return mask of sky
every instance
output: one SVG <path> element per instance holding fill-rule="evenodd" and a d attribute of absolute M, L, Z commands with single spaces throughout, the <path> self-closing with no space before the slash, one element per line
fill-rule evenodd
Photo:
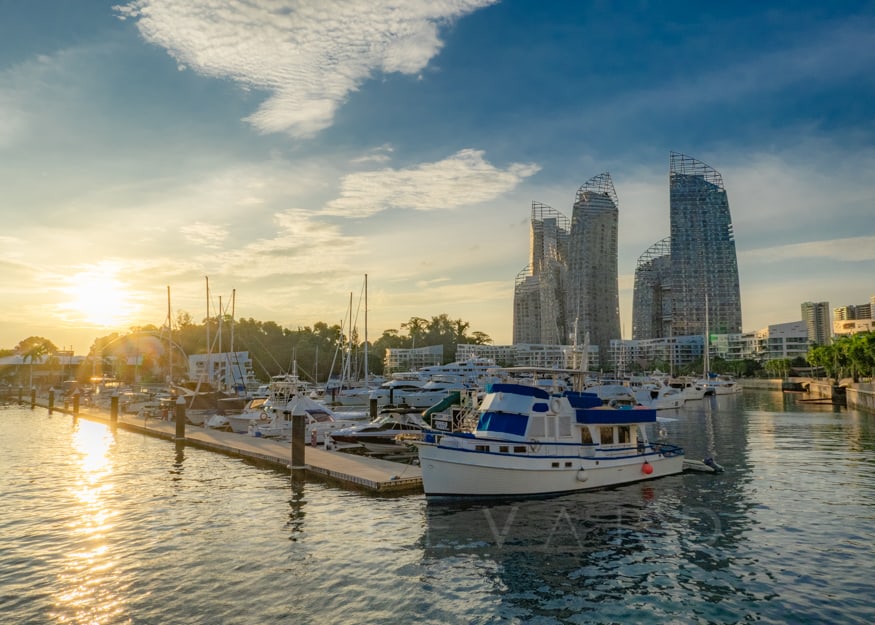
<path fill-rule="evenodd" d="M 469 0 L 27 0 L 0 0 L 0 349 L 34 335 L 85 355 L 96 338 L 148 324 L 160 326 L 183 311 L 200 323 L 209 309 L 294 328 L 348 320 L 350 303 L 360 336 L 364 331 L 364 282 L 367 274 L 367 333 L 371 341 L 413 317 L 462 319 L 500 345 L 512 342 L 513 280 L 528 264 L 531 202 L 546 203 L 570 218 L 576 190 L 592 177 L 609 171 L 619 198 L 619 287 L 624 338 L 630 338 L 634 271 L 639 256 L 669 233 L 668 167 L 671 150 L 695 157 L 721 172 L 729 199 L 738 255 L 744 331 L 801 319 L 801 302 L 828 301 L 832 307 L 869 302 L 875 284 L 875 2 L 761 2 Z"/>

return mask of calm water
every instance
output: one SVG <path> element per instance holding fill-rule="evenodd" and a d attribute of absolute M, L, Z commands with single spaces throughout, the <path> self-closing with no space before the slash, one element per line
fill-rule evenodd
<path fill-rule="evenodd" d="M 377 498 L 317 483 L 292 484 L 288 475 L 231 458 L 170 443 L 45 410 L 10 408 L 0 411 L 3 430 L 0 449 L 0 620 L 4 623 L 144 624 L 395 623 L 873 623 L 875 578 L 875 416 L 798 402 L 779 393 L 748 392 L 668 414 L 678 420 L 661 425 L 670 439 L 683 443 L 693 459 L 712 455 L 727 468 L 723 475 L 686 474 L 612 490 L 543 500 L 461 505 L 427 505 L 422 497 Z"/>

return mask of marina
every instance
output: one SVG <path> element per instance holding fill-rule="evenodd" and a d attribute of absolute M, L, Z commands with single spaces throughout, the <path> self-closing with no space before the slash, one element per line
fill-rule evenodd
<path fill-rule="evenodd" d="M 290 623 L 527 623 L 607 625 L 613 623 L 869 623 L 872 617 L 868 596 L 875 567 L 875 548 L 869 540 L 875 485 L 875 416 L 839 407 L 798 402 L 797 394 L 747 390 L 689 405 L 660 426 L 693 458 L 715 457 L 724 473 L 685 472 L 650 481 L 551 498 L 434 504 L 417 491 L 386 496 L 323 479 L 296 480 L 288 471 L 226 453 L 217 453 L 55 410 L 13 406 L 2 411 L 4 431 L 0 461 L 4 547 L 0 555 L 0 604 L 6 621 L 20 623 Z"/>

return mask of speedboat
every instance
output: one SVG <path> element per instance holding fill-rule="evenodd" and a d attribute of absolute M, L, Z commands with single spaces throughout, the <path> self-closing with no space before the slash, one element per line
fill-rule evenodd
<path fill-rule="evenodd" d="M 681 390 L 668 386 L 659 386 L 651 384 L 642 387 L 632 393 L 639 404 L 644 406 L 659 410 L 680 408 L 684 404 L 685 400 Z"/>
<path fill-rule="evenodd" d="M 414 442 L 418 450 L 425 496 L 435 498 L 540 496 L 596 489 L 681 473 L 685 454 L 681 447 L 649 441 L 646 426 L 657 421 L 655 409 L 642 407 L 608 406 L 594 393 L 566 390 L 554 395 L 542 388 L 512 383 L 492 384 L 479 406 L 476 427 L 471 431 L 426 430 L 421 440 Z"/>
<path fill-rule="evenodd" d="M 326 447 L 336 443 L 363 447 L 368 451 L 374 453 L 391 453 L 406 449 L 406 444 L 399 440 L 399 436 L 406 438 L 413 437 L 419 437 L 429 426 L 418 410 L 385 409 L 377 418 L 369 422 L 339 429 L 329 432 L 330 442 L 326 442 Z"/>
<path fill-rule="evenodd" d="M 325 406 L 304 395 L 295 395 L 284 405 L 273 405 L 265 411 L 268 418 L 267 422 L 259 421 L 253 421 L 249 426 L 249 434 L 256 437 L 273 438 L 290 438 L 292 434 L 292 425 L 295 417 L 304 417 L 306 441 L 312 444 L 324 444 L 326 434 L 331 431 L 355 425 L 356 421 L 341 420 L 336 418 L 335 413 Z"/>

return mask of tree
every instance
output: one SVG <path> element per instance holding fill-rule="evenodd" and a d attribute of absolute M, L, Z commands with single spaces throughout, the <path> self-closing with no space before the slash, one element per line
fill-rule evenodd
<path fill-rule="evenodd" d="M 33 387 L 33 367 L 35 360 L 41 363 L 46 355 L 55 353 L 59 350 L 52 342 L 45 338 L 36 336 L 32 336 L 25 339 L 18 344 L 15 349 L 17 353 L 21 355 L 25 363 L 30 362 L 30 386 Z"/>

